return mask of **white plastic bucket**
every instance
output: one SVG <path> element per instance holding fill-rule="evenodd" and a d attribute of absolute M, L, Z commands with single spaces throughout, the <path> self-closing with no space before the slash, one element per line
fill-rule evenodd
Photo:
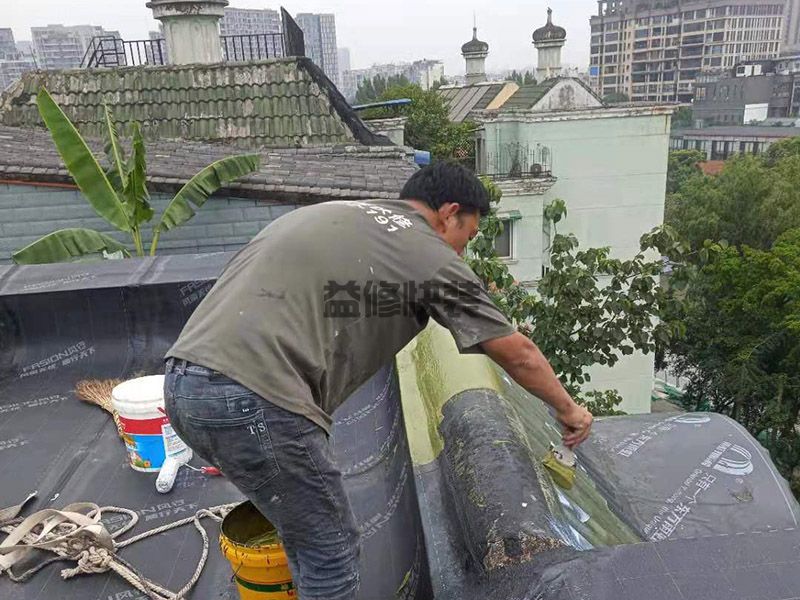
<path fill-rule="evenodd" d="M 139 471 L 150 472 L 158 472 L 167 456 L 175 457 L 181 462 L 186 462 L 191 451 L 175 433 L 164 410 L 163 389 L 164 375 L 154 375 L 128 380 L 116 386 L 112 391 L 113 405 L 118 414 L 126 447 L 128 451 L 132 468 Z"/>

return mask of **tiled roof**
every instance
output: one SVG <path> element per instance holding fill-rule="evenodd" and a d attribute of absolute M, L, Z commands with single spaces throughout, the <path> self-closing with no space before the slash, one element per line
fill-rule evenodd
<path fill-rule="evenodd" d="M 541 83 L 525 85 L 521 86 L 504 104 L 502 108 L 516 108 L 529 109 L 536 105 L 554 85 L 558 82 L 558 78 L 551 78 Z"/>
<path fill-rule="evenodd" d="M 208 141 L 222 141 L 244 147 L 290 147 L 349 143 L 373 145 L 389 144 L 388 140 L 369 131 L 321 70 L 307 57 L 295 57 L 256 62 L 215 64 L 60 71 L 40 71 L 27 74 L 0 97 L 0 123 L 15 126 L 30 126 L 42 124 L 34 101 L 36 93 L 44 85 L 85 135 L 100 136 L 103 130 L 103 100 L 110 102 L 119 123 L 139 121 L 147 138 L 188 139 Z"/>
<path fill-rule="evenodd" d="M 416 169 L 408 149 L 395 146 L 372 146 L 341 145 L 325 147 L 286 149 L 263 149 L 260 153 L 262 158 L 259 172 L 230 185 L 228 191 L 233 195 L 296 202 L 314 202 L 334 199 L 396 197 L 406 180 Z M 14 180 L 48 183 L 72 183 L 58 155 L 48 132 L 41 129 L 27 129 L 0 125 L 0 180 Z M 174 190 L 211 162 L 243 151 L 239 148 L 224 144 L 214 144 L 181 140 L 162 140 L 146 144 L 150 190 Z M 103 142 L 93 139 L 88 142 L 96 154 L 102 156 Z"/>
<path fill-rule="evenodd" d="M 448 116 L 451 121 L 458 122 L 464 121 L 472 110 L 484 110 L 500 93 L 506 87 L 507 83 L 477 84 L 453 87 L 439 88 L 438 92 L 448 107 Z"/>

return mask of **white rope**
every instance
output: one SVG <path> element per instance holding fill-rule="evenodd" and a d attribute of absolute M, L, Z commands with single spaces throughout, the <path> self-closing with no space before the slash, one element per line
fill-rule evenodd
<path fill-rule="evenodd" d="M 63 560 L 75 561 L 75 566 L 61 570 L 61 577 L 66 580 L 81 574 L 103 573 L 112 571 L 153 600 L 181 600 L 190 592 L 200 577 L 208 558 L 209 538 L 200 520 L 207 517 L 220 522 L 237 504 L 227 504 L 197 511 L 193 516 L 175 521 L 120 541 L 115 539 L 134 528 L 138 521 L 138 514 L 133 510 L 112 506 L 102 507 L 89 503 L 75 503 L 67 506 L 62 510 L 44 509 L 24 519 L 16 518 L 23 505 L 0 512 L 5 519 L 0 521 L 0 531 L 9 534 L 0 545 L 0 575 L 5 571 L 13 582 L 23 582 L 51 563 Z M 202 539 L 203 547 L 196 569 L 187 583 L 178 592 L 172 592 L 149 579 L 117 554 L 118 550 L 142 540 L 190 523 L 194 524 Z M 18 575 L 11 569 L 33 549 L 47 550 L 57 555 Z M 104 512 L 120 513 L 129 516 L 128 522 L 111 535 L 101 521 Z"/>

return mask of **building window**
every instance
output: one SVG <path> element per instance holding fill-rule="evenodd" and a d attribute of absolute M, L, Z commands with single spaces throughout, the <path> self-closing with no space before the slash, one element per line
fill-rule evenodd
<path fill-rule="evenodd" d="M 506 259 L 514 259 L 514 220 L 510 217 L 504 217 L 500 216 L 500 221 L 503 227 L 503 231 L 495 240 L 494 244 L 495 250 L 499 258 Z"/>

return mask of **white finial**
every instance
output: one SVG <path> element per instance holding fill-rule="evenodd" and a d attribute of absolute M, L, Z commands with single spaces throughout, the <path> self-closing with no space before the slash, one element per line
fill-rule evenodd
<path fill-rule="evenodd" d="M 552 8 L 548 7 L 547 12 L 548 16 L 547 18 L 547 22 L 548 24 L 552 24 Z"/>

